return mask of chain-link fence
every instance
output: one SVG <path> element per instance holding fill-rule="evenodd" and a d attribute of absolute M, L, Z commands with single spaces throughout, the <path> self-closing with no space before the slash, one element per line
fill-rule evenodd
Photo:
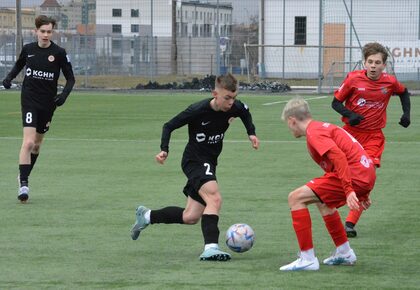
<path fill-rule="evenodd" d="M 55 11 L 53 16 L 61 20 L 53 40 L 66 49 L 71 58 L 75 74 L 85 78 L 83 84 L 87 87 L 95 76 L 111 76 L 141 77 L 152 81 L 162 75 L 169 78 L 201 76 L 230 72 L 250 81 L 263 78 L 273 78 L 288 82 L 299 80 L 329 90 L 338 85 L 349 71 L 362 67 L 361 48 L 367 42 L 378 41 L 389 48 L 391 66 L 400 80 L 418 82 L 420 78 L 420 0 L 383 1 L 379 0 L 226 0 L 222 1 L 122 0 L 118 1 L 102 0 L 63 1 L 61 9 Z M 0 74 L 4 75 L 15 62 L 15 35 L 9 31 L 0 35 Z M 64 14 L 72 2 L 80 3 L 80 22 L 74 21 L 74 27 L 70 27 L 69 17 Z M 22 42 L 27 43 L 35 40 L 34 36 L 27 33 Z M 37 9 L 36 14 L 47 12 Z"/>

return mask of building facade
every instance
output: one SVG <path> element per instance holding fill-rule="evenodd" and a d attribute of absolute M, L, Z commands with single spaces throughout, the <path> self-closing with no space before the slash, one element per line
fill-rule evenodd
<path fill-rule="evenodd" d="M 125 69 L 134 74 L 151 74 L 156 75 L 172 73 L 171 62 L 171 56 L 173 57 L 173 48 L 172 27 L 174 22 L 176 26 L 176 55 L 177 73 L 186 74 L 197 74 L 214 73 L 216 68 L 218 37 L 222 36 L 227 42 L 232 29 L 232 4 L 220 4 L 219 7 L 213 4 L 196 1 L 141 0 L 137 1 L 125 0 L 114 2 L 103 0 L 96 0 L 96 33 L 97 39 L 96 46 L 97 54 L 107 62 L 109 67 L 117 69 Z M 176 5 L 175 22 L 172 13 L 172 5 Z M 226 49 L 223 52 L 226 58 L 227 53 Z"/>
<path fill-rule="evenodd" d="M 389 1 L 385 6 L 381 0 L 364 1 L 360 0 L 352 0 L 348 1 L 334 0 L 323 1 L 317 0 L 262 0 L 262 6 L 260 28 L 263 32 L 260 42 L 261 47 L 259 59 L 263 74 L 268 77 L 303 78 L 326 78 L 338 72 L 343 76 L 349 71 L 360 67 L 362 62 L 361 47 L 368 42 L 378 42 L 386 46 L 389 50 L 389 70 L 395 70 L 400 79 L 417 78 L 420 70 L 420 0 Z"/>

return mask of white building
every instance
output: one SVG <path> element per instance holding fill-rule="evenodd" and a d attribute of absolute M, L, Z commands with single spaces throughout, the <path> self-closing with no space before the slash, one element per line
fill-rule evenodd
<path fill-rule="evenodd" d="M 229 37 L 231 30 L 233 9 L 231 4 L 220 3 L 219 8 L 214 4 L 199 1 L 141 0 L 122 0 L 113 2 L 108 0 L 96 0 L 96 31 L 97 39 L 96 46 L 98 55 L 103 55 L 105 59 L 110 59 L 113 65 L 122 65 L 124 69 L 128 69 L 134 73 L 143 73 L 153 67 L 153 74 L 166 74 L 171 72 L 172 24 L 172 4 L 176 3 L 176 14 L 175 18 L 176 28 L 177 59 L 178 69 L 183 73 L 189 74 L 194 73 L 210 73 L 209 68 L 215 67 L 216 55 L 216 32 L 219 27 L 219 36 Z"/>
<path fill-rule="evenodd" d="M 339 70 L 346 71 L 352 70 L 358 61 L 362 59 L 360 47 L 369 42 L 377 41 L 388 47 L 390 51 L 390 63 L 394 63 L 396 73 L 401 78 L 413 76 L 418 73 L 420 66 L 420 19 L 419 2 L 407 0 L 399 1 L 390 1 L 374 0 L 367 1 L 359 0 L 350 0 L 346 1 L 338 0 L 301 0 L 297 1 L 285 0 L 261 0 L 264 8 L 261 15 L 264 20 L 261 24 L 263 33 L 260 43 L 267 46 L 260 51 L 260 60 L 265 66 L 265 76 L 295 78 L 318 78 L 321 67 L 321 73 L 325 78 L 329 72 L 333 73 Z M 326 47 L 322 50 L 318 49 L 320 45 Z M 276 47 L 267 47 L 272 44 Z M 300 47 L 290 47 L 296 45 Z"/>

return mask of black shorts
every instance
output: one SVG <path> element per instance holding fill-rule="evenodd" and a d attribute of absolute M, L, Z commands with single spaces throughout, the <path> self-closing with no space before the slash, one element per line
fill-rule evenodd
<path fill-rule="evenodd" d="M 188 162 L 183 162 L 182 167 L 183 172 L 187 176 L 188 180 L 183 190 L 184 194 L 191 197 L 191 198 L 205 206 L 206 204 L 205 202 L 198 193 L 203 184 L 207 183 L 208 181 L 217 180 L 216 175 L 216 167 L 213 163 L 209 162 L 205 162 L 187 161 Z"/>
<path fill-rule="evenodd" d="M 42 110 L 31 107 L 22 107 L 22 121 L 23 127 L 35 127 L 37 133 L 42 134 L 46 133 L 49 129 L 49 127 L 51 123 L 54 112 L 54 110 L 49 111 L 47 110 Z"/>

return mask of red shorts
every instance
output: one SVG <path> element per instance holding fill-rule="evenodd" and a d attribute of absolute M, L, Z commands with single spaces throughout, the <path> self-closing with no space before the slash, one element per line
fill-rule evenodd
<path fill-rule="evenodd" d="M 334 172 L 328 172 L 324 176 L 313 179 L 306 184 L 315 194 L 319 198 L 321 202 L 325 203 L 329 208 L 338 208 L 346 204 L 346 196 L 342 186 L 341 180 L 337 176 Z M 366 200 L 369 196 L 374 184 L 374 179 L 372 184 L 363 184 L 356 181 L 352 181 L 352 186 L 360 202 Z"/>
<path fill-rule="evenodd" d="M 348 132 L 362 145 L 366 152 L 372 160 L 376 167 L 380 167 L 381 157 L 384 150 L 385 144 L 385 138 L 382 130 L 370 131 L 364 131 L 358 130 L 350 126 L 346 125 L 342 128 Z"/>

